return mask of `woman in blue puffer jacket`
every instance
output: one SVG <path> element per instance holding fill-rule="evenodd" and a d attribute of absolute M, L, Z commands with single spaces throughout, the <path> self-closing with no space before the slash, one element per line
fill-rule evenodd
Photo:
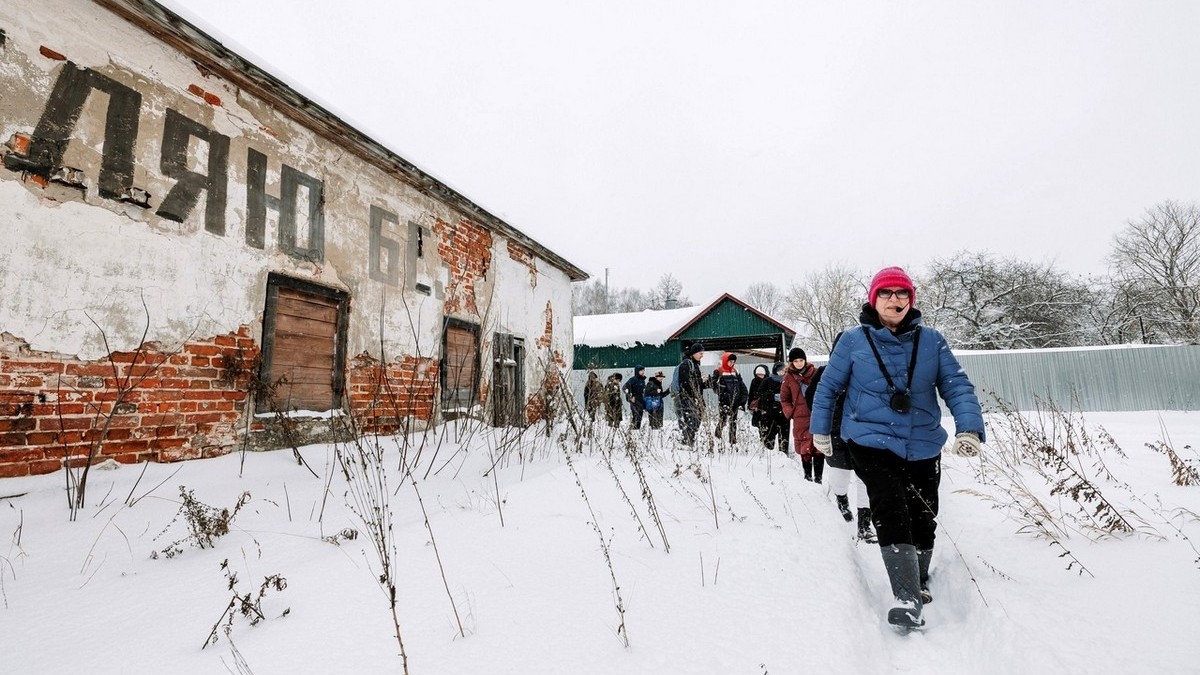
<path fill-rule="evenodd" d="M 827 455 L 832 452 L 831 427 L 834 405 L 839 392 L 846 392 L 840 432 L 858 475 L 867 488 L 879 545 L 898 606 L 889 611 L 889 622 L 907 628 L 922 626 L 921 609 L 932 600 L 927 584 L 938 511 L 941 453 L 949 434 L 942 428 L 939 394 L 951 412 L 957 432 L 951 451 L 968 456 L 977 455 L 985 434 L 982 411 L 973 386 L 939 331 L 921 326 L 921 313 L 913 307 L 916 293 L 911 278 L 899 267 L 887 267 L 874 276 L 860 319 L 860 329 L 847 329 L 834 349 L 815 393 L 810 427 L 815 446 Z"/>

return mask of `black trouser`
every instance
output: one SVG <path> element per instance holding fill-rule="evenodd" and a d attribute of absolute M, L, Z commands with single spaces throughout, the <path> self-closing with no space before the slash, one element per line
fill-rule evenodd
<path fill-rule="evenodd" d="M 738 412 L 738 408 L 724 405 L 721 405 L 719 409 L 719 419 L 716 427 L 715 434 L 717 438 L 721 437 L 724 427 L 727 421 L 729 422 L 729 439 L 730 443 L 736 443 L 736 423 Z"/>
<path fill-rule="evenodd" d="M 851 455 L 855 471 L 866 487 L 872 511 L 872 518 L 881 547 L 896 544 L 912 544 L 919 550 L 932 549 L 934 544 L 940 480 L 940 455 L 925 460 L 909 461 L 887 450 L 865 447 L 849 441 L 845 444 Z"/>
<path fill-rule="evenodd" d="M 661 403 L 658 408 L 653 410 L 648 410 L 647 413 L 650 428 L 655 429 L 661 429 L 663 425 L 663 418 L 664 412 Z"/>
<path fill-rule="evenodd" d="M 632 426 L 632 428 L 636 429 L 640 428 L 644 411 L 645 411 L 644 404 L 634 401 L 630 403 Z"/>
<path fill-rule="evenodd" d="M 765 413 L 762 422 L 762 436 L 764 445 L 769 449 L 775 449 L 775 439 L 778 438 L 781 452 L 789 452 L 790 435 L 789 420 L 780 412 Z"/>
<path fill-rule="evenodd" d="M 694 444 L 696 432 L 700 425 L 700 421 L 701 409 L 697 403 L 693 401 L 681 401 L 679 408 L 680 415 L 679 424 L 681 431 L 683 444 L 690 446 Z"/>

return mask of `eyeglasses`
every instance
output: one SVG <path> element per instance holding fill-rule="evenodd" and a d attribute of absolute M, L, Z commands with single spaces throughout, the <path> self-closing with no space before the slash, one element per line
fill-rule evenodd
<path fill-rule="evenodd" d="M 876 294 L 877 299 L 889 299 L 893 297 L 902 300 L 908 300 L 911 296 L 911 291 L 906 289 L 899 289 L 895 290 L 887 289 L 879 289 Z"/>

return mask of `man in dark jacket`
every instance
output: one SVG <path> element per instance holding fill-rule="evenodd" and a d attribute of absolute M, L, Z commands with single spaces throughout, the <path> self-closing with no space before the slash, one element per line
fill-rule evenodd
<path fill-rule="evenodd" d="M 634 375 L 621 387 L 630 406 L 631 412 L 632 428 L 639 430 L 645 408 L 644 394 L 647 379 L 644 366 L 638 365 L 635 369 Z"/>
<path fill-rule="evenodd" d="M 687 446 L 693 446 L 705 406 L 702 390 L 706 387 L 706 379 L 701 375 L 700 362 L 704 354 L 704 345 L 698 341 L 688 347 L 682 360 L 677 369 L 679 388 L 677 394 L 680 417 L 679 421 L 682 437 L 682 443 Z"/>
<path fill-rule="evenodd" d="M 713 380 L 713 386 L 717 394 L 719 406 L 719 417 L 715 432 L 715 437 L 720 438 L 727 420 L 729 424 L 729 444 L 736 444 L 737 414 L 739 409 L 745 405 L 747 394 L 747 388 L 740 374 L 736 369 L 737 355 L 727 351 L 722 357 L 717 379 Z"/>

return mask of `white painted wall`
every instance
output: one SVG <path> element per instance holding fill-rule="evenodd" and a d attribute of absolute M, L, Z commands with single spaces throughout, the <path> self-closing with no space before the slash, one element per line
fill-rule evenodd
<path fill-rule="evenodd" d="M 444 282 L 447 277 L 432 231 L 436 221 L 458 222 L 462 215 L 411 188 L 215 76 L 204 76 L 189 59 L 92 3 L 75 0 L 46 0 L 35 3 L 0 3 L 0 25 L 8 36 L 0 55 L 0 143 L 35 128 L 63 63 L 38 53 L 42 46 L 64 54 L 69 60 L 136 89 L 143 96 L 135 152 L 135 185 L 150 191 L 152 208 L 144 209 L 99 197 L 96 187 L 103 142 L 106 95 L 91 94 L 63 162 L 85 170 L 89 186 L 85 196 L 53 184 L 47 190 L 22 180 L 21 174 L 0 168 L 0 204 L 5 222 L 4 246 L 0 246 L 0 330 L 28 341 L 34 349 L 94 359 L 107 354 L 101 330 L 111 350 L 136 347 L 149 316 L 149 339 L 170 347 L 188 339 L 232 331 L 246 323 L 259 338 L 268 272 L 278 272 L 348 291 L 351 297 L 348 355 L 369 352 L 392 360 L 402 354 L 440 355 L 443 314 L 441 300 L 405 288 L 403 268 L 400 287 L 369 279 L 369 215 L 372 204 L 398 215 L 399 226 L 385 224 L 384 235 L 399 242 L 404 256 L 410 220 L 428 231 L 421 277 Z M 491 272 L 475 282 L 479 299 L 494 298 L 483 331 L 484 355 L 490 357 L 490 337 L 497 329 L 527 338 L 527 382 L 540 382 L 539 364 L 555 349 L 571 360 L 570 280 L 564 272 L 538 259 L 538 284 L 532 287 L 526 266 L 509 258 L 504 237 L 494 236 Z M 225 235 L 205 231 L 203 197 L 182 224 L 153 214 L 174 183 L 159 170 L 164 121 L 168 107 L 230 138 Z M 325 182 L 325 261 L 300 261 L 281 252 L 276 244 L 278 217 L 268 209 L 265 250 L 246 244 L 247 154 L 249 147 L 268 156 L 267 194 L 277 196 L 283 162 Z M 554 307 L 553 345 L 543 356 L 534 344 L 544 331 L 546 302 Z M 204 173 L 208 146 L 192 139 L 192 169 Z M 221 98 L 215 107 L 187 90 L 192 84 Z"/>

